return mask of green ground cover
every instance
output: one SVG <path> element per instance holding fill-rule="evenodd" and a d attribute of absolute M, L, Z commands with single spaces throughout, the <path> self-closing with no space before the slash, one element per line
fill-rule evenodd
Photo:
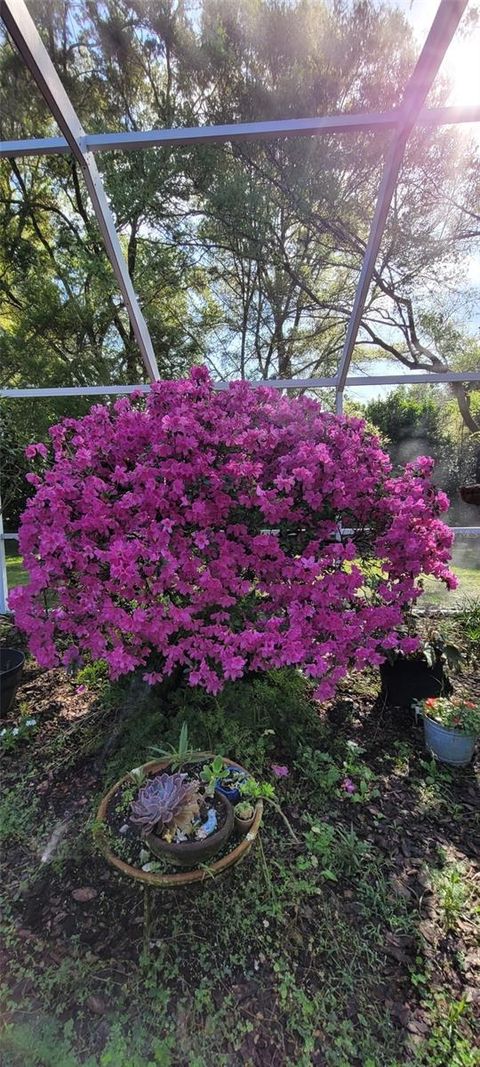
<path fill-rule="evenodd" d="M 478 1062 L 478 876 L 478 779 L 475 766 L 453 771 L 432 762 L 424 751 L 421 728 L 397 709 L 389 712 L 378 698 L 378 675 L 374 671 L 348 678 L 335 702 L 321 707 L 312 700 L 310 687 L 298 672 L 283 670 L 229 684 L 217 699 L 183 686 L 153 691 L 109 685 L 101 666 L 88 668 L 74 680 L 62 671 L 42 671 L 30 660 L 11 723 L 36 721 L 4 755 L 0 812 L 3 914 L 1 1067 L 318 1067 L 475 1067 Z M 157 891 L 149 940 L 144 945 L 142 889 L 106 865 L 93 840 L 95 809 L 102 794 L 120 776 L 149 757 L 153 746 L 176 742 L 182 722 L 187 722 L 193 745 L 235 757 L 265 781 L 275 782 L 277 795 L 300 841 L 296 845 L 273 810 L 267 809 L 259 842 L 245 861 L 218 880 L 180 891 Z M 480 678 L 464 623 L 448 620 L 449 637 L 463 643 L 466 658 L 454 685 L 480 694 Z M 276 782 L 271 763 L 287 765 L 289 776 Z M 352 795 L 341 787 L 346 775 L 358 786 Z"/>

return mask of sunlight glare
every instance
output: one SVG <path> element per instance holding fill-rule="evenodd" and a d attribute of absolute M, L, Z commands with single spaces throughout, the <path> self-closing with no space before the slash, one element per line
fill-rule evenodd
<path fill-rule="evenodd" d="M 451 81 L 451 91 L 448 98 L 448 105 L 457 105 L 480 104 L 480 27 L 476 27 L 467 37 L 458 37 L 453 41 L 446 58 L 445 66 L 447 74 Z"/>

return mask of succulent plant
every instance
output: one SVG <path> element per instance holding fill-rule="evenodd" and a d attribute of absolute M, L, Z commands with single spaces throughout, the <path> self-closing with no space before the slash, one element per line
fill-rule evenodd
<path fill-rule="evenodd" d="M 142 835 L 149 834 L 159 823 L 162 831 L 167 830 L 172 832 L 177 829 L 186 832 L 191 825 L 193 819 L 199 812 L 198 782 L 189 781 L 186 773 L 163 773 L 148 781 L 146 785 L 140 789 L 137 798 L 131 805 L 131 821 L 141 827 Z"/>

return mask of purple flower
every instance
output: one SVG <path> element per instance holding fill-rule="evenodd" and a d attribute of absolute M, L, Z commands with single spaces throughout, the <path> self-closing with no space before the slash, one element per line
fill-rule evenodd
<path fill-rule="evenodd" d="M 271 768 L 274 775 L 278 778 L 284 778 L 289 776 L 289 770 L 288 766 L 271 763 Z"/>
<path fill-rule="evenodd" d="M 45 459 L 47 456 L 47 449 L 45 445 L 41 443 L 32 444 L 27 446 L 24 451 L 25 455 L 27 459 L 34 459 L 38 455 Z"/>
<path fill-rule="evenodd" d="M 315 682 L 315 700 L 329 700 L 348 671 L 383 662 L 386 647 L 410 652 L 413 639 L 400 636 L 405 612 L 420 594 L 419 576 L 431 574 L 453 589 L 457 581 L 448 569 L 453 533 L 439 520 L 448 500 L 429 483 L 431 460 L 421 458 L 395 476 L 388 457 L 360 419 L 332 416 L 307 396 L 291 399 L 269 389 L 256 390 L 242 380 L 217 393 L 204 367 L 195 367 L 187 380 L 154 383 L 147 398 L 133 402 L 125 396 L 112 405 L 94 405 L 83 418 L 67 418 L 50 430 L 52 461 L 26 476 L 34 491 L 20 523 L 20 549 L 31 581 L 10 594 L 17 624 L 27 634 L 31 651 L 43 667 L 81 665 L 82 660 L 105 660 L 112 680 L 139 670 L 151 685 L 181 668 L 190 683 L 216 695 L 226 684 L 247 674 L 297 665 Z M 375 598 L 365 597 L 364 555 L 382 561 L 382 578 L 374 575 Z M 337 518 L 345 526 L 365 530 L 365 542 L 338 536 Z M 27 456 L 49 458 L 45 444 L 28 445 Z M 272 765 L 276 778 L 288 777 L 288 768 Z"/>
<path fill-rule="evenodd" d="M 340 788 L 349 794 L 353 794 L 357 791 L 357 787 L 351 779 L 347 777 L 341 782 Z"/>

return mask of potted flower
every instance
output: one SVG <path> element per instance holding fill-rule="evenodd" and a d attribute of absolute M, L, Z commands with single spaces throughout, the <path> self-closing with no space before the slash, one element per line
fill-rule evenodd
<path fill-rule="evenodd" d="M 462 700 L 460 697 L 440 698 L 430 698 L 417 704 L 416 709 L 423 719 L 424 727 L 425 743 L 435 757 L 443 762 L 458 766 L 465 766 L 471 761 L 477 739 L 480 734 L 480 702 Z"/>
<path fill-rule="evenodd" d="M 251 829 L 255 816 L 255 807 L 250 801 L 244 800 L 236 804 L 234 809 L 235 823 L 235 828 L 240 836 L 244 836 Z"/>
<path fill-rule="evenodd" d="M 215 790 L 211 798 L 202 793 L 200 779 L 182 772 L 170 773 L 165 771 L 147 780 L 138 791 L 137 797 L 131 803 L 131 822 L 139 828 L 142 836 L 154 854 L 176 865 L 187 867 L 196 867 L 210 859 L 225 845 L 233 830 L 234 820 L 233 810 L 228 800 Z"/>

